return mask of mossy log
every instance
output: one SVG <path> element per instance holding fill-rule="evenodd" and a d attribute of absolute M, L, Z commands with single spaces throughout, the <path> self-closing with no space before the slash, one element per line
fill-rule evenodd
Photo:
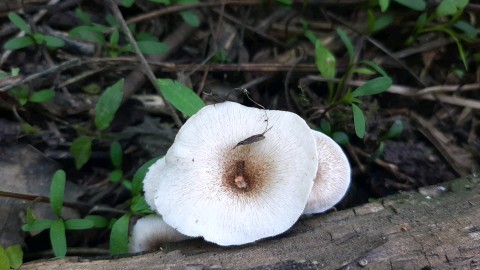
<path fill-rule="evenodd" d="M 220 247 L 198 239 L 167 245 L 161 251 L 134 256 L 111 258 L 91 258 L 69 257 L 62 259 L 29 262 L 20 268 L 24 270 L 31 269 L 208 269 L 212 268 L 241 269 L 404 269 L 480 269 L 480 184 L 478 179 L 469 178 L 456 180 L 446 184 L 447 191 L 436 197 L 428 198 L 415 191 L 402 193 L 351 209 L 303 218 L 287 232 L 282 235 L 247 245 L 236 247 Z"/>

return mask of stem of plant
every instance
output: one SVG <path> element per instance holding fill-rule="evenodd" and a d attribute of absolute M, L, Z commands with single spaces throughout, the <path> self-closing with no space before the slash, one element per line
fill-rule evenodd
<path fill-rule="evenodd" d="M 19 199 L 19 200 L 36 201 L 44 203 L 50 203 L 50 198 L 45 196 L 36 195 L 20 193 L 4 191 L 0 191 L 0 197 L 5 197 Z M 88 211 L 94 207 L 95 206 L 87 204 L 81 203 L 63 202 L 63 206 L 83 211 Z"/>
<path fill-rule="evenodd" d="M 182 127 L 182 123 L 179 117 L 176 113 L 174 109 L 169 102 L 166 101 L 161 92 L 159 87 L 156 82 L 156 78 L 153 72 L 147 62 L 146 59 L 140 49 L 125 21 L 121 12 L 114 0 L 107 0 L 106 2 L 108 3 L 115 17 L 119 20 L 121 28 L 124 33 L 127 37 L 135 52 L 140 61 L 146 75 L 156 90 L 160 97 L 164 100 L 168 110 L 175 123 L 178 127 Z"/>

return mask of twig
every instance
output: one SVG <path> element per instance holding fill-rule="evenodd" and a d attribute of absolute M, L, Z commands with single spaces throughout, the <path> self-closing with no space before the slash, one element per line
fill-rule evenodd
<path fill-rule="evenodd" d="M 108 3 L 115 17 L 119 20 L 121 27 L 123 31 L 126 35 L 136 54 L 140 61 L 145 73 L 152 84 L 157 91 L 158 94 L 165 100 L 165 99 L 157 83 L 156 82 L 156 78 L 153 72 L 147 62 L 143 54 L 140 50 L 135 40 L 116 3 L 112 0 L 107 0 Z M 167 108 L 171 116 L 178 127 L 182 127 L 182 123 L 179 117 L 173 108 L 170 103 L 166 102 Z"/>
<path fill-rule="evenodd" d="M 0 191 L 0 197 L 5 197 L 19 199 L 19 200 L 36 201 L 44 203 L 50 203 L 50 198 L 45 196 L 20 193 L 4 191 Z M 63 206 L 83 211 L 87 212 L 95 206 L 78 202 L 74 203 L 70 202 L 63 202 Z"/>

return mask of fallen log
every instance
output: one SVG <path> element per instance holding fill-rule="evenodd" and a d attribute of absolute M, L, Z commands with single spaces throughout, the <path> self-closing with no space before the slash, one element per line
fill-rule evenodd
<path fill-rule="evenodd" d="M 25 270 L 32 269 L 208 269 L 212 268 L 243 269 L 407 269 L 480 269 L 480 182 L 478 178 L 471 177 L 453 181 L 445 184 L 446 192 L 436 197 L 428 197 L 415 191 L 402 193 L 351 209 L 303 218 L 287 232 L 279 236 L 239 247 L 220 247 L 199 239 L 166 245 L 161 251 L 134 256 L 111 258 L 92 258 L 68 257 L 64 259 L 35 261 L 24 264 L 21 269 Z"/>

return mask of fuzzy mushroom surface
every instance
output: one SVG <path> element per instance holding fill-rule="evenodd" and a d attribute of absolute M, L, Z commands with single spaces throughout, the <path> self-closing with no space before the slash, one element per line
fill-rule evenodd
<path fill-rule="evenodd" d="M 190 237 L 183 235 L 167 224 L 164 221 L 161 216 L 155 215 L 149 215 L 139 219 L 133 227 L 130 238 L 129 243 L 129 248 L 130 252 L 138 252 L 158 250 L 162 243 L 175 242 L 185 240 L 190 238 Z"/>
<path fill-rule="evenodd" d="M 155 193 L 154 200 L 156 211 L 164 218 L 165 222 L 183 234 L 194 237 L 201 236 L 206 240 L 221 245 L 240 245 L 282 233 L 291 227 L 303 212 L 312 187 L 318 165 L 317 151 L 314 138 L 305 121 L 297 115 L 289 112 L 257 109 L 230 102 L 224 102 L 219 104 L 206 106 L 188 120 L 179 131 L 173 144 L 165 156 L 162 165 L 153 165 L 146 175 L 146 182 L 158 183 Z M 263 134 L 264 138 L 241 146 L 238 143 L 258 134 Z"/>
<path fill-rule="evenodd" d="M 318 131 L 312 130 L 316 143 L 318 154 L 318 168 L 311 193 L 303 214 L 311 214 L 323 212 L 329 209 L 339 202 L 347 192 L 350 182 L 351 169 L 347 158 L 339 145 L 328 136 Z"/>

